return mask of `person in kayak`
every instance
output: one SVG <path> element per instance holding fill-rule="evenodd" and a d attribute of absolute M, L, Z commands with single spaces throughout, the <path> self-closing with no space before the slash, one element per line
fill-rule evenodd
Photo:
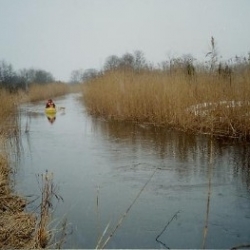
<path fill-rule="evenodd" d="M 50 108 L 51 107 L 55 108 L 56 106 L 52 99 L 49 99 L 46 104 L 46 108 Z"/>

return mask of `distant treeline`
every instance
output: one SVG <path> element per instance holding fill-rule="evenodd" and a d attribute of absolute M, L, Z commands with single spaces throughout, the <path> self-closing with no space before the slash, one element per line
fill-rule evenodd
<path fill-rule="evenodd" d="M 94 69 L 95 68 L 72 70 L 70 77 L 70 83 L 82 83 L 103 75 L 107 72 L 117 70 L 138 72 L 147 71 L 153 71 L 172 74 L 183 73 L 189 77 L 194 77 L 200 73 L 205 73 L 214 74 L 225 79 L 228 79 L 228 82 L 232 83 L 233 75 L 236 73 L 240 73 L 250 67 L 250 52 L 248 52 L 247 56 L 239 57 L 237 55 L 227 60 L 222 60 L 219 56 L 218 50 L 214 38 L 211 36 L 211 42 L 210 49 L 205 57 L 206 61 L 204 62 L 200 62 L 190 54 L 185 54 L 179 57 L 173 57 L 169 56 L 168 59 L 156 64 L 147 61 L 143 52 L 139 50 L 137 50 L 132 53 L 126 53 L 121 56 L 113 55 L 107 57 L 103 66 L 100 70 Z M 0 88 L 6 88 L 12 91 L 19 88 L 27 90 L 31 83 L 44 84 L 56 81 L 51 73 L 41 69 L 23 69 L 17 72 L 13 69 L 12 65 L 0 60 Z"/>
<path fill-rule="evenodd" d="M 17 72 L 14 70 L 12 65 L 7 63 L 4 61 L 0 61 L 0 88 L 3 88 L 9 90 L 10 92 L 14 92 L 18 90 L 18 89 L 22 89 L 27 91 L 30 85 L 34 83 L 39 84 L 45 84 L 50 83 L 55 81 L 55 80 L 52 74 L 44 70 L 38 69 L 23 69 Z"/>
<path fill-rule="evenodd" d="M 219 59 L 218 51 L 213 37 L 212 36 L 210 49 L 205 57 L 206 61 L 200 62 L 196 59 L 190 54 L 185 54 L 180 57 L 169 57 L 168 59 L 157 64 L 156 65 L 152 63 L 147 61 L 142 51 L 137 50 L 133 53 L 126 53 L 120 57 L 113 55 L 109 56 L 105 61 L 103 68 L 99 71 L 93 68 L 84 70 L 82 69 L 72 71 L 70 79 L 71 83 L 79 83 L 86 82 L 97 77 L 101 76 L 110 71 L 120 70 L 127 71 L 139 72 L 146 71 L 155 71 L 164 73 L 168 73 L 171 75 L 178 73 L 183 73 L 189 77 L 194 77 L 198 74 L 202 73 L 206 73 L 213 74 L 228 80 L 231 85 L 233 75 L 236 73 L 240 73 L 245 70 L 250 68 L 250 51 L 247 56 L 239 57 L 237 55 L 225 61 Z"/>

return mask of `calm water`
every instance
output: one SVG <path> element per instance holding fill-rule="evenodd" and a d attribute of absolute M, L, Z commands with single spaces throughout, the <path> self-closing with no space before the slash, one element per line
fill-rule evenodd
<path fill-rule="evenodd" d="M 17 189 L 23 196 L 40 195 L 37 174 L 41 174 L 48 170 L 54 173 L 54 182 L 59 188 L 58 193 L 63 197 L 64 201 L 57 204 L 54 215 L 57 222 L 66 217 L 68 222 L 68 227 L 72 234 L 68 235 L 64 248 L 95 248 L 99 238 L 109 224 L 105 240 L 125 213 L 129 209 L 120 226 L 107 244 L 106 248 L 187 248 L 202 248 L 207 211 L 207 204 L 210 178 L 211 185 L 210 203 L 208 217 L 208 228 L 205 248 L 229 248 L 243 244 L 250 243 L 250 151 L 249 146 L 212 143 L 204 136 L 192 136 L 177 132 L 151 129 L 146 126 L 139 126 L 123 123 L 115 123 L 95 119 L 87 115 L 83 107 L 79 102 L 76 95 L 69 95 L 56 101 L 56 105 L 66 107 L 65 111 L 60 111 L 56 116 L 56 120 L 51 124 L 43 112 L 44 102 L 33 105 L 29 104 L 22 107 L 22 140 L 23 152 L 17 169 L 16 182 Z M 26 127 L 30 131 L 25 133 Z M 36 207 L 32 202 L 31 207 Z"/>

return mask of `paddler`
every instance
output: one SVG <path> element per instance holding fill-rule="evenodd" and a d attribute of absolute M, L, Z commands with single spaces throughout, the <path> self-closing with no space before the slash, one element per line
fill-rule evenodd
<path fill-rule="evenodd" d="M 52 99 L 49 99 L 46 104 L 46 108 L 50 108 L 51 107 L 55 108 L 56 106 Z"/>

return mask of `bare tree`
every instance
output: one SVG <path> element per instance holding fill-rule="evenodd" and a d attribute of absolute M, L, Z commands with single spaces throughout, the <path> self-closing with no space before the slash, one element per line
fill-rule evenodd
<path fill-rule="evenodd" d="M 80 83 L 84 80 L 82 80 L 84 71 L 81 69 L 77 69 L 79 70 L 73 70 L 71 73 L 70 79 L 70 83 Z"/>
<path fill-rule="evenodd" d="M 120 67 L 124 69 L 132 69 L 134 68 L 135 60 L 134 56 L 130 53 L 126 53 L 121 57 L 120 62 Z"/>
<path fill-rule="evenodd" d="M 43 84 L 53 82 L 55 81 L 53 75 L 51 73 L 44 70 L 35 70 L 35 78 L 33 80 L 34 83 Z"/>
<path fill-rule="evenodd" d="M 120 65 L 121 62 L 120 61 L 119 57 L 115 55 L 113 55 L 109 56 L 106 60 L 104 65 L 104 69 L 105 71 L 118 69 Z"/>
<path fill-rule="evenodd" d="M 146 60 L 143 52 L 139 50 L 136 50 L 134 53 L 134 64 L 133 66 L 136 71 L 139 71 L 145 68 L 146 66 Z"/>
<path fill-rule="evenodd" d="M 83 83 L 84 82 L 85 82 L 95 78 L 99 76 L 99 72 L 95 69 L 91 69 L 93 68 L 85 70 L 82 76 Z"/>

